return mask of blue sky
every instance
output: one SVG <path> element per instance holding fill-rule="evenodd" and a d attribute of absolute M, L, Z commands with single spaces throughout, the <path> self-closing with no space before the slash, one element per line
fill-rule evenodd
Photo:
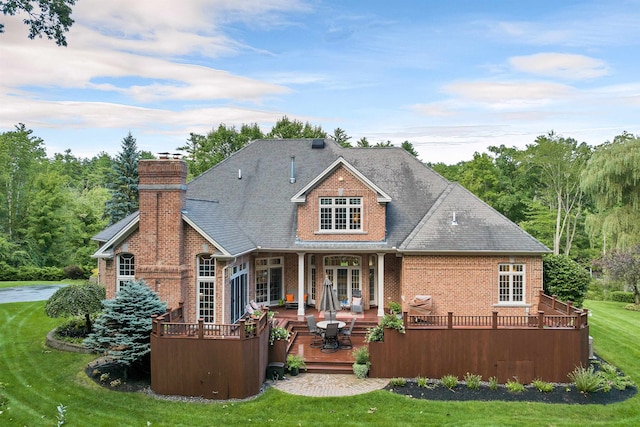
<path fill-rule="evenodd" d="M 469 159 L 493 144 L 522 147 L 550 131 L 596 146 L 625 131 L 640 134 L 640 54 L 640 1 L 629 1 L 376 1 L 269 0 L 253 1 L 217 0 L 119 0 L 101 1 L 79 0 L 73 10 L 74 25 L 67 36 L 68 48 L 59 48 L 51 40 L 29 40 L 21 17 L 1 17 L 6 32 L 0 35 L 0 131 L 9 131 L 22 122 L 44 141 L 49 155 L 69 149 L 78 157 L 90 157 L 102 151 L 117 154 L 122 140 L 130 130 L 142 150 L 175 152 L 193 132 L 204 134 L 221 124 L 258 123 L 265 133 L 283 116 L 319 125 L 330 134 L 339 126 L 355 141 L 365 136 L 372 144 L 387 140 L 398 146 L 405 140 L 412 142 L 423 161 L 452 163 Z"/>

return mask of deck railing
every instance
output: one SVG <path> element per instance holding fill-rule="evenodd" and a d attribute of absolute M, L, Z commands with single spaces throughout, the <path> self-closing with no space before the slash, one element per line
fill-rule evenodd
<path fill-rule="evenodd" d="M 159 337 L 193 337 L 199 339 L 246 339 L 258 336 L 268 326 L 267 319 L 267 311 L 263 312 L 259 318 L 246 318 L 240 319 L 236 324 L 219 324 L 205 323 L 203 319 L 199 319 L 197 323 L 184 323 L 183 310 L 183 303 L 180 303 L 178 308 L 174 309 L 167 309 L 167 312 L 154 318 L 152 322 L 152 334 Z"/>
<path fill-rule="evenodd" d="M 580 329 L 588 326 L 586 310 L 576 310 L 574 314 L 568 315 L 548 315 L 543 311 L 539 311 L 537 315 L 507 316 L 500 316 L 498 312 L 494 311 L 491 316 L 481 316 L 455 315 L 450 311 L 446 316 L 438 315 L 410 315 L 406 312 L 403 313 L 404 323 L 407 328 L 446 328 L 450 329 L 457 328 L 483 328 L 487 329 L 508 328 L 559 328 Z"/>

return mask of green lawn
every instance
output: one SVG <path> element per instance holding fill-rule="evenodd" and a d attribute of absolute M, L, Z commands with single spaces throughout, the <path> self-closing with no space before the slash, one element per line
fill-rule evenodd
<path fill-rule="evenodd" d="M 0 395 L 6 396 L 7 402 L 1 409 L 0 426 L 56 426 L 56 406 L 61 403 L 67 407 L 66 426 L 148 426 L 204 426 L 225 425 L 324 426 L 378 425 L 383 426 L 410 425 L 501 426 L 567 426 L 586 425 L 627 426 L 640 424 L 640 397 L 635 397 L 625 402 L 611 405 L 557 405 L 534 403 L 478 402 L 433 402 L 407 398 L 382 391 L 352 397 L 330 398 L 311 398 L 288 395 L 273 389 L 254 399 L 245 402 L 201 404 L 158 400 L 143 395 L 110 391 L 97 386 L 85 376 L 83 369 L 93 356 L 60 352 L 44 347 L 44 335 L 61 321 L 47 318 L 43 312 L 44 302 L 0 304 Z M 636 383 L 640 383 L 640 313 L 625 311 L 619 303 L 588 301 L 585 305 L 594 311 L 590 323 L 597 353 L 632 377 Z"/>
<path fill-rule="evenodd" d="M 67 279 L 62 281 L 0 281 L 0 289 L 4 288 L 26 286 L 40 285 L 57 284 L 71 284 L 76 283 L 80 284 L 86 282 L 83 280 L 71 280 Z"/>

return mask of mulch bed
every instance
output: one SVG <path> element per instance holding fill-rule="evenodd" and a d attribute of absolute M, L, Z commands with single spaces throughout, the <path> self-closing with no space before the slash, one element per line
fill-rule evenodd
<path fill-rule="evenodd" d="M 467 388 L 463 382 L 450 390 L 437 381 L 430 381 L 429 388 L 419 387 L 414 379 L 407 379 L 405 386 L 396 386 L 388 385 L 384 390 L 418 399 L 423 399 L 437 401 L 494 401 L 535 402 L 554 404 L 598 404 L 605 405 L 625 401 L 637 394 L 637 387 L 628 387 L 624 390 L 613 389 L 608 392 L 600 391 L 593 393 L 583 393 L 577 390 L 573 384 L 556 384 L 551 392 L 541 392 L 529 385 L 525 386 L 525 391 L 518 393 L 511 392 L 502 384 L 495 390 L 491 390 L 487 383 L 482 382 L 480 388 L 476 390 Z M 115 391 L 126 392 L 150 392 L 150 376 L 148 372 L 140 370 L 130 370 L 125 379 L 125 373 L 122 367 L 108 358 L 100 358 L 89 364 L 85 370 L 86 374 L 97 384 Z"/>
<path fill-rule="evenodd" d="M 405 386 L 395 386 L 388 385 L 385 389 L 397 394 L 409 396 L 413 398 L 440 401 L 501 401 L 530 402 L 570 404 L 600 404 L 605 405 L 619 402 L 629 399 L 637 393 L 637 387 L 629 387 L 624 390 L 613 389 L 608 392 L 599 391 L 594 393 L 583 393 L 577 390 L 574 385 L 556 384 L 552 392 L 541 392 L 530 386 L 526 386 L 524 391 L 520 393 L 509 392 L 504 385 L 500 385 L 496 390 L 491 390 L 488 385 L 484 384 L 477 390 L 469 389 L 464 384 L 460 384 L 451 390 L 440 384 L 432 389 L 417 386 L 415 380 L 407 380 Z"/>
<path fill-rule="evenodd" d="M 120 365 L 107 358 L 101 358 L 89 364 L 85 370 L 87 376 L 93 380 L 96 384 L 115 391 L 128 392 L 138 392 L 147 390 L 150 386 L 150 373 L 145 371 L 132 369 L 125 374 L 124 368 Z"/>

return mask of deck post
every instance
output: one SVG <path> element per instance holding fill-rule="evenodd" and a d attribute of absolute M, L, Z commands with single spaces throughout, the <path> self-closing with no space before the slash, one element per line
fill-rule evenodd
<path fill-rule="evenodd" d="M 405 329 L 408 325 L 408 313 L 407 311 L 403 311 L 402 316 L 403 324 L 405 325 Z"/>
<path fill-rule="evenodd" d="M 579 322 L 581 323 L 580 328 L 585 327 L 588 325 L 588 309 L 586 308 L 584 308 L 582 309 L 584 314 L 583 313 L 584 318 L 583 321 Z"/>
<path fill-rule="evenodd" d="M 157 326 L 157 329 L 156 334 L 159 336 L 163 336 L 163 329 L 164 329 L 162 325 L 163 315 L 159 315 L 155 317 L 155 322 Z"/>
<path fill-rule="evenodd" d="M 198 339 L 203 339 L 204 337 L 204 320 L 203 318 L 199 318 L 198 321 Z"/>
<path fill-rule="evenodd" d="M 557 298 L 557 296 L 553 295 L 552 298 L 552 303 L 551 307 L 554 311 L 555 309 Z"/>
<path fill-rule="evenodd" d="M 497 329 L 498 325 L 498 311 L 493 311 L 492 314 L 492 329 Z"/>
<path fill-rule="evenodd" d="M 540 328 L 540 329 L 544 328 L 544 315 L 545 315 L 544 311 L 538 311 L 538 328 Z"/>
<path fill-rule="evenodd" d="M 246 321 L 245 319 L 241 319 L 240 321 L 239 319 L 240 328 L 240 332 L 239 336 L 240 340 L 245 340 L 247 335 L 246 332 L 245 325 Z"/>
<path fill-rule="evenodd" d="M 569 315 L 571 314 L 572 305 L 572 301 L 567 301 L 566 304 L 566 314 Z"/>
<path fill-rule="evenodd" d="M 454 328 L 453 327 L 453 312 L 448 312 L 447 324 L 447 328 L 450 329 Z"/>

